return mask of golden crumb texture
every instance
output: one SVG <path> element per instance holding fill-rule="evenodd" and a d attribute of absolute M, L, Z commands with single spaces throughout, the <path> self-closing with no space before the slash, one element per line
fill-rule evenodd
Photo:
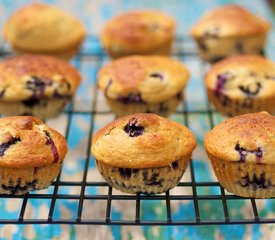
<path fill-rule="evenodd" d="M 271 28 L 271 24 L 265 20 L 257 16 L 238 5 L 225 5 L 212 10 L 206 12 L 192 28 L 191 34 L 194 38 L 198 38 L 210 36 L 226 37 L 245 36 L 255 35 L 263 33 L 267 33 Z"/>
<path fill-rule="evenodd" d="M 65 138 L 58 132 L 44 124 L 42 121 L 35 117 L 27 116 L 18 116 L 14 117 L 0 118 L 0 167 L 17 168 L 23 168 L 47 166 L 53 163 L 62 162 L 67 152 L 67 144 Z"/>
<path fill-rule="evenodd" d="M 115 100 L 119 97 L 126 97 L 130 95 L 135 95 L 139 94 L 143 101 L 150 103 L 157 103 L 171 98 L 182 92 L 188 81 L 189 77 L 189 72 L 185 66 L 179 62 L 166 57 L 158 56 L 130 56 L 121 58 L 114 61 L 101 68 L 98 74 L 98 86 L 104 93 L 107 98 Z"/>
<path fill-rule="evenodd" d="M 137 11 L 132 11 L 118 15 L 108 21 L 104 27 L 101 36 L 101 40 L 104 47 L 108 49 L 122 49 L 126 52 L 141 52 L 150 51 L 151 49 L 155 49 L 162 46 L 173 39 L 174 35 L 175 27 L 175 21 L 169 16 L 163 13 L 157 11 L 145 10 L 141 10 Z"/>
<path fill-rule="evenodd" d="M 6 59 L 0 62 L 0 85 L 1 101 L 18 101 L 36 98 L 34 99 L 57 97 L 70 97 L 73 95 L 81 81 L 81 77 L 76 69 L 66 62 L 49 56 L 37 55 L 22 55 Z"/>
<path fill-rule="evenodd" d="M 96 160 L 114 167 L 143 169 L 142 168 L 162 167 L 167 166 L 180 159 L 187 156 L 188 156 L 189 158 L 196 146 L 196 140 L 194 135 L 189 129 L 182 125 L 173 121 L 166 119 L 154 114 L 139 113 L 130 115 L 118 119 L 105 126 L 94 135 L 92 146 L 92 152 Z"/>
<path fill-rule="evenodd" d="M 4 37 L 16 50 L 24 52 L 35 53 L 54 53 L 66 51 L 79 45 L 83 40 L 86 34 L 85 28 L 81 22 L 70 15 L 53 6 L 42 3 L 33 3 L 23 7 L 18 10 L 9 18 L 4 26 Z"/>
<path fill-rule="evenodd" d="M 275 117 L 265 112 L 258 113 L 254 113 L 241 115 L 229 119 L 221 123 L 212 129 L 206 136 L 204 144 L 208 154 L 217 158 L 227 161 L 239 161 L 266 164 L 275 164 Z"/>
<path fill-rule="evenodd" d="M 266 98 L 273 97 L 273 102 L 275 97 L 275 64 L 269 60 L 261 56 L 255 55 L 237 55 L 225 59 L 213 65 L 208 72 L 205 77 L 206 87 L 211 90 L 215 91 L 217 88 L 220 75 L 226 78 L 222 89 L 218 89 L 223 93 L 232 98 L 242 98 L 249 94 L 253 94 L 253 98 Z"/>

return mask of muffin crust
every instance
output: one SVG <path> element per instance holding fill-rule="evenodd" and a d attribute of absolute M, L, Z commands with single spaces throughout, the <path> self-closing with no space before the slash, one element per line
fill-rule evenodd
<path fill-rule="evenodd" d="M 101 36 L 101 40 L 104 47 L 112 57 L 118 57 L 131 54 L 162 54 L 161 50 L 162 48 L 165 55 L 170 51 L 172 39 L 174 34 L 175 24 L 174 20 L 170 17 L 158 11 L 142 10 L 138 11 L 131 11 L 115 17 L 108 21 L 103 30 Z"/>
<path fill-rule="evenodd" d="M 68 51 L 69 52 L 73 49 L 77 48 L 78 46 L 83 40 L 86 34 L 82 23 L 68 14 L 57 8 L 43 3 L 33 3 L 23 7 L 18 10 L 9 18 L 4 27 L 4 38 L 17 50 L 21 52 L 54 54 Z"/>
<path fill-rule="evenodd" d="M 76 90 L 80 82 L 81 78 L 77 70 L 67 63 L 52 57 L 40 55 L 23 55 L 6 59 L 0 63 L 0 89 L 1 101 L 7 101 L 11 102 L 27 100 L 31 100 L 45 98 L 50 98 L 71 97 Z"/>
<path fill-rule="evenodd" d="M 209 133 L 207 135 L 204 141 L 207 152 L 212 156 L 225 161 L 253 163 L 258 164 L 275 164 L 275 117 L 265 112 L 255 113 L 242 115 L 229 119 L 218 125 Z"/>
<path fill-rule="evenodd" d="M 157 56 L 129 56 L 117 60 L 103 67 L 98 74 L 98 86 L 104 93 L 107 98 L 120 101 L 136 102 L 139 100 L 148 103 L 158 103 L 173 97 L 182 92 L 183 89 L 187 83 L 190 74 L 183 64 L 165 57 Z"/>
<path fill-rule="evenodd" d="M 20 168 L 39 167 L 62 162 L 67 152 L 67 146 L 64 137 L 56 131 L 48 127 L 41 121 L 37 118 L 28 116 L 23 116 L 21 117 L 9 117 L 0 119 L 0 167 L 16 168 L 16 169 Z"/>
<path fill-rule="evenodd" d="M 198 38 L 203 36 L 208 35 L 224 38 L 225 37 L 231 37 L 240 36 L 255 35 L 263 33 L 267 33 L 271 28 L 271 24 L 263 19 L 256 16 L 240 6 L 236 5 L 226 5 L 217 8 L 208 12 L 202 16 L 198 22 L 194 25 L 192 29 L 191 34 L 194 38 Z"/>
<path fill-rule="evenodd" d="M 97 160 L 113 167 L 126 168 L 137 168 L 135 169 L 161 167 L 167 166 L 180 159 L 187 156 L 190 157 L 192 152 L 196 146 L 196 142 L 195 137 L 191 131 L 184 126 L 180 124 L 158 116 L 153 114 L 133 114 L 116 120 L 106 126 L 97 132 L 93 138 L 92 151 L 93 154 Z"/>
<path fill-rule="evenodd" d="M 265 110 L 272 114 L 275 114 L 275 65 L 270 61 L 260 56 L 246 55 L 244 56 L 234 56 L 226 59 L 215 64 L 205 76 L 205 80 L 209 99 L 217 108 L 217 110 L 228 115 L 233 115 L 245 113 L 261 111 Z"/>

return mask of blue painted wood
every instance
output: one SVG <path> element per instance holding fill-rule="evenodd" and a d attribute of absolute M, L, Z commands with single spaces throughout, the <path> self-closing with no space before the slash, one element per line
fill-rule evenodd
<path fill-rule="evenodd" d="M 270 225 L 234 226 L 176 227 L 138 227 L 116 226 L 112 227 L 96 226 L 64 226 L 60 225 L 48 226 L 38 225 L 16 226 L 0 225 L 0 239 L 51 239 L 55 237 L 62 239 L 231 239 L 271 239 L 274 231 Z M 177 35 L 188 34 L 192 25 L 204 11 L 223 4 L 238 3 L 255 13 L 266 18 L 274 23 L 274 19 L 266 1 L 258 0 L 195 0 L 191 1 L 183 0 L 158 1 L 148 0 L 135 1 L 131 0 L 94 0 L 90 1 L 80 0 L 48 0 L 43 2 L 53 4 L 70 13 L 83 21 L 89 33 L 98 35 L 105 22 L 110 18 L 121 12 L 133 9 L 158 9 L 174 16 L 177 22 Z M 75 115 L 72 120 L 72 126 L 69 133 L 69 141 L 70 151 L 61 176 L 61 181 L 72 180 L 81 181 L 87 145 L 90 119 L 88 116 Z M 199 146 L 194 157 L 195 177 L 197 181 L 212 181 L 214 178 L 202 147 L 203 139 L 206 131 L 210 128 L 207 115 L 191 115 L 189 120 L 191 129 L 195 132 L 198 140 Z M 189 110 L 205 107 L 205 92 L 202 86 L 202 81 L 198 62 L 191 59 L 184 61 L 192 73 L 191 79 L 186 91 L 188 106 Z M 81 72 L 83 76 L 82 86 L 79 88 L 76 99 L 79 110 L 91 105 L 95 84 L 97 66 L 96 62 L 89 62 L 81 65 Z M 166 215 L 163 201 L 142 201 L 141 206 L 141 218 L 146 219 L 165 219 Z M 46 218 L 48 213 L 50 200 L 37 200 L 33 199 L 28 201 L 25 218 Z M 58 218 L 72 219 L 76 217 L 78 202 L 70 200 L 57 200 L 56 206 L 53 217 Z M 173 219 L 177 220 L 184 219 L 189 220 L 194 218 L 194 210 L 193 203 L 189 201 L 171 203 Z M 83 218 L 105 218 L 106 201 L 85 201 Z M 6 0 L 0 0 L 0 30 L 8 16 L 18 8 L 33 1 L 23 0 L 10 1 Z M 20 212 L 21 201 L 16 199 L 7 201 L 0 198 L 0 218 L 16 218 Z M 251 217 L 251 206 L 242 200 L 228 201 L 230 217 L 235 218 Z M 200 201 L 199 206 L 201 208 L 202 218 L 222 218 L 221 201 L 212 202 Z M 117 200 L 111 213 L 111 219 L 132 218 L 135 207 L 129 202 L 119 203 Z M 275 206 L 274 201 L 268 201 L 260 211 L 260 216 L 275 216 Z M 95 167 L 94 160 L 91 156 L 88 175 L 88 181 L 102 180 Z M 269 57 L 275 60 L 275 53 L 274 32 L 273 30 L 268 41 L 267 52 Z M 112 114 L 95 118 L 95 128 L 98 129 L 113 119 Z M 49 124 L 64 133 L 64 126 L 65 116 L 61 116 L 56 120 L 49 120 Z M 219 194 L 219 187 L 207 188 L 197 188 L 198 194 Z M 79 187 L 71 188 L 61 187 L 58 193 L 70 193 L 79 194 Z M 103 193 L 106 189 L 98 189 L 87 186 L 86 193 L 90 194 Z M 99 98 L 99 108 L 104 110 L 108 108 L 104 102 L 103 98 Z M 183 123 L 185 119 L 176 115 L 171 118 Z M 218 115 L 214 115 L 215 124 L 223 119 Z M 54 187 L 51 187 L 43 193 L 52 193 Z M 100 48 L 95 42 L 91 48 Z M 78 65 L 77 60 L 72 63 Z M 194 94 L 194 92 L 201 92 L 201 94 Z M 185 191 L 190 193 L 191 189 Z"/>

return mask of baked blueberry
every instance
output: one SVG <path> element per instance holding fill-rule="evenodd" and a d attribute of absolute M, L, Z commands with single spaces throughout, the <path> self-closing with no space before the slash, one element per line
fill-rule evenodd
<path fill-rule="evenodd" d="M 6 142 L 0 144 L 0 156 L 4 156 L 5 151 L 12 145 L 16 144 L 18 142 L 22 140 L 18 137 L 12 137 L 12 139 L 10 141 Z"/>
<path fill-rule="evenodd" d="M 248 174 L 243 177 L 242 178 L 240 181 L 240 185 L 243 187 L 248 187 L 252 186 L 253 189 L 256 190 L 259 188 L 260 189 L 264 189 L 270 187 L 271 185 L 270 181 L 267 181 L 265 178 L 265 173 L 261 173 L 259 177 L 255 176 L 257 175 L 255 174 L 254 173 L 251 180 L 250 177 Z"/>
<path fill-rule="evenodd" d="M 125 104 L 138 103 L 136 104 L 144 103 L 144 101 L 143 101 L 140 93 L 131 93 L 129 94 L 127 95 L 129 96 L 119 96 L 117 97 L 117 101 L 121 102 L 121 103 Z"/>
<path fill-rule="evenodd" d="M 137 137 L 143 134 L 144 130 L 144 127 L 139 124 L 138 125 L 138 120 L 134 118 L 130 120 L 125 127 L 124 130 L 130 137 Z"/>
<path fill-rule="evenodd" d="M 46 144 L 51 146 L 51 149 L 54 157 L 54 161 L 53 161 L 54 163 L 58 161 L 59 157 L 57 149 L 54 142 L 51 137 L 49 132 L 46 130 L 44 130 L 44 131 L 46 138 Z"/>
<path fill-rule="evenodd" d="M 222 73 L 217 75 L 217 79 L 215 91 L 216 95 L 220 95 L 222 92 L 224 88 L 225 84 L 228 79 L 230 75 L 230 73 L 226 72 L 224 73 Z"/>
<path fill-rule="evenodd" d="M 156 72 L 153 73 L 149 75 L 149 76 L 153 78 L 157 78 L 161 80 L 159 81 L 163 81 L 164 77 L 163 74 Z"/>

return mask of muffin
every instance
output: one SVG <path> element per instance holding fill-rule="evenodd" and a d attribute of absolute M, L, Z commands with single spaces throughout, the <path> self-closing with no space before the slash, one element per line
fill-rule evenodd
<path fill-rule="evenodd" d="M 29 5 L 28 5 L 21 8 L 12 15 L 7 21 L 4 26 L 4 37 L 8 43 L 9 42 L 13 49 L 20 53 L 43 54 L 51 55 L 65 59 L 69 59 L 77 53 L 80 46 L 83 41 L 86 34 L 82 23 L 68 14 L 52 6 L 41 3 L 34 3 Z"/>
<path fill-rule="evenodd" d="M 207 13 L 203 15 L 197 23 L 192 27 L 191 34 L 197 44 L 199 57 L 208 62 L 215 62 L 229 56 L 239 54 L 263 54 L 265 44 L 267 35 L 271 27 L 270 23 L 259 17 L 258 17 L 237 5 L 226 5 L 207 12 Z"/>
<path fill-rule="evenodd" d="M 266 111 L 271 114 L 275 114 L 275 65 L 270 61 L 260 56 L 253 55 L 233 56 L 227 59 L 225 59 L 215 64 L 205 76 L 206 87 L 209 100 L 212 102 L 218 111 L 226 115 L 231 116 L 247 113 L 262 111 Z"/>
<path fill-rule="evenodd" d="M 30 191 L 47 188 L 59 174 L 62 164 L 62 162 L 67 152 L 67 146 L 66 141 L 63 136 L 53 129 L 50 128 L 37 118 L 29 116 L 17 116 L 15 117 L 0 118 L 0 184 L 0 194 L 10 194 L 19 195 L 24 194 Z"/>
<path fill-rule="evenodd" d="M 175 24 L 174 20 L 170 17 L 158 11 L 142 10 L 138 11 L 133 11 L 122 14 L 111 19 L 104 27 L 101 36 L 101 41 L 103 46 L 109 55 L 113 58 L 117 58 L 128 55 L 139 54 L 147 54 L 170 55 L 174 36 Z"/>
<path fill-rule="evenodd" d="M 42 119 L 53 117 L 62 111 L 75 92 L 80 82 L 80 76 L 76 69 L 71 66 L 67 63 L 49 56 L 35 55 L 22 55 L 12 58 L 6 59 L 0 63 L 0 113 L 7 116 L 18 115 L 34 115 Z"/>
<path fill-rule="evenodd" d="M 261 112 L 242 115 L 231 118 L 224 122 L 218 125 L 206 136 L 204 144 L 209 158 L 215 173 L 221 185 L 228 191 L 240 196 L 247 197 L 264 198 L 275 197 L 275 117 L 270 115 L 266 112 Z"/>
<path fill-rule="evenodd" d="M 141 193 L 154 194 L 164 192 L 176 186 L 186 169 L 192 153 L 196 145 L 195 135 L 187 128 L 180 124 L 153 114 L 140 113 L 127 116 L 118 119 L 112 122 L 97 132 L 93 138 L 92 147 L 92 152 L 96 160 L 98 169 L 107 182 L 113 187 L 121 191 L 132 194 Z"/>
<path fill-rule="evenodd" d="M 98 76 L 98 85 L 104 94 L 108 103 L 112 110 L 118 117 L 135 113 L 156 113 L 163 116 L 168 116 L 170 113 L 175 111 L 182 99 L 183 90 L 187 83 L 189 77 L 189 73 L 185 66 L 179 62 L 165 57 L 157 56 L 128 56 L 114 61 L 100 69 Z"/>

